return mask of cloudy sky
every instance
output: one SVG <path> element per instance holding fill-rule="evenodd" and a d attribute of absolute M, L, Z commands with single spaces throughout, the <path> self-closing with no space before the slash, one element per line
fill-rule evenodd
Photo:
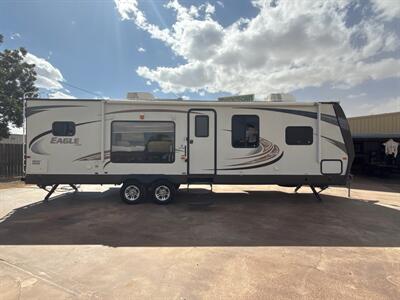
<path fill-rule="evenodd" d="M 45 97 L 110 98 L 124 98 L 127 91 L 148 91 L 162 98 L 214 99 L 222 95 L 254 93 L 260 99 L 273 92 L 291 92 L 299 101 L 336 100 L 341 102 L 348 116 L 395 111 L 400 111 L 400 0 L 361 0 L 357 1 L 327 0 L 261 0 L 245 1 L 221 0 L 217 1 L 107 0 L 68 1 L 63 0 L 0 0 L 0 31 L 6 38 L 0 49 L 25 46 L 30 53 L 26 59 L 37 65 L 38 78 L 37 83 Z"/>

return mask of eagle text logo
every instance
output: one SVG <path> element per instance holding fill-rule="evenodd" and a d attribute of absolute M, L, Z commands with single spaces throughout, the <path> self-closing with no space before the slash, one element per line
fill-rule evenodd
<path fill-rule="evenodd" d="M 53 144 L 69 144 L 79 146 L 81 145 L 79 141 L 79 138 L 75 138 L 65 137 L 64 138 L 58 137 L 52 137 L 50 143 Z"/>

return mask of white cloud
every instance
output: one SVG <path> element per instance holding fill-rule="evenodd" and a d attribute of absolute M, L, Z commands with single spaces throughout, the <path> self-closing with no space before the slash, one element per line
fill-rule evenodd
<path fill-rule="evenodd" d="M 215 13 L 215 6 L 214 6 L 207 2 L 207 3 L 200 6 L 200 9 L 204 9 L 205 13 L 210 15 Z"/>
<path fill-rule="evenodd" d="M 35 83 L 36 87 L 50 92 L 48 95 L 49 98 L 57 98 L 74 99 L 77 97 L 70 95 L 70 91 L 64 88 L 63 88 L 62 84 L 65 80 L 60 70 L 54 66 L 49 62 L 46 59 L 38 57 L 28 52 L 25 57 L 25 61 L 30 64 L 35 64 L 35 70 L 37 74 Z M 50 50 L 49 55 L 53 54 Z"/>
<path fill-rule="evenodd" d="M 12 33 L 10 36 L 11 41 L 12 40 L 16 39 L 21 38 L 21 35 L 19 33 L 15 32 L 16 33 Z"/>
<path fill-rule="evenodd" d="M 252 0 L 253 5 L 260 11 L 253 19 L 240 18 L 230 26 L 224 27 L 214 18 L 215 7 L 208 3 L 187 7 L 174 0 L 167 3 L 166 8 L 173 10 L 176 15 L 176 22 L 169 28 L 162 28 L 149 22 L 135 0 L 115 0 L 116 7 L 123 20 L 131 20 L 141 29 L 147 32 L 152 38 L 160 40 L 177 55 L 185 59 L 186 63 L 171 67 L 163 67 L 149 68 L 143 65 L 136 70 L 138 74 L 147 79 L 158 83 L 163 92 L 181 93 L 185 91 L 197 92 L 202 91 L 212 92 L 253 93 L 264 95 L 276 91 L 290 91 L 311 86 L 320 86 L 327 83 L 340 88 L 349 88 L 370 79 L 375 80 L 400 76 L 400 58 L 393 58 L 393 51 L 399 51 L 400 44 L 398 35 L 382 22 L 383 11 L 387 16 L 390 5 L 373 6 L 373 14 L 364 17 L 357 23 L 350 26 L 346 22 L 350 5 L 348 1 L 326 0 L 304 0 L 300 1 L 284 0 L 278 1 L 276 7 L 270 6 L 270 1 L 260 0 Z M 394 7 L 391 18 L 397 14 Z"/>
<path fill-rule="evenodd" d="M 149 79 L 151 81 L 157 81 L 160 85 L 163 91 L 180 92 L 184 91 L 190 87 L 190 89 L 195 90 L 201 89 L 207 83 L 211 84 L 213 82 L 207 78 L 211 77 L 210 76 L 205 66 L 200 63 L 195 63 L 195 65 L 189 64 L 183 65 L 175 68 L 173 73 L 170 72 L 171 68 L 159 67 L 155 70 L 151 70 L 146 67 L 139 67 L 137 71 L 139 75 Z"/>
<path fill-rule="evenodd" d="M 400 4 L 398 0 L 372 0 L 374 9 L 379 15 L 385 19 L 390 20 L 394 18 L 400 18 Z"/>
<path fill-rule="evenodd" d="M 224 3 L 221 1 L 216 1 L 217 4 L 223 8 L 224 8 Z"/>
<path fill-rule="evenodd" d="M 395 98 L 390 98 L 384 101 L 383 101 L 377 105 L 373 103 L 373 106 L 369 107 L 368 114 L 376 114 L 394 112 L 400 112 L 400 96 Z"/>
<path fill-rule="evenodd" d="M 54 67 L 53 65 L 43 58 L 38 57 L 28 52 L 25 58 L 26 63 L 35 64 L 35 70 L 37 74 L 36 87 L 48 90 L 61 89 L 63 88 L 61 84 L 64 80 L 63 76 L 58 68 Z"/>
<path fill-rule="evenodd" d="M 67 99 L 75 99 L 77 98 L 69 94 L 65 93 L 61 91 L 56 91 L 54 92 L 53 92 L 49 94 L 49 98 Z"/>
<path fill-rule="evenodd" d="M 400 112 L 400 96 L 396 97 L 392 97 L 380 99 L 358 99 L 354 98 L 353 101 L 344 102 L 342 105 L 346 113 L 347 117 L 351 117 L 368 115 L 385 113 L 396 112 Z"/>
<path fill-rule="evenodd" d="M 20 135 L 23 134 L 23 128 L 21 127 L 16 127 L 10 123 L 9 122 L 9 127 L 8 125 L 11 134 L 16 134 Z"/>
<path fill-rule="evenodd" d="M 146 52 L 146 49 L 142 48 L 144 47 L 139 47 L 138 50 L 138 52 Z"/>
<path fill-rule="evenodd" d="M 350 94 L 346 97 L 350 99 L 351 99 L 363 97 L 367 96 L 367 94 L 363 92 L 364 93 L 354 94 Z"/>
<path fill-rule="evenodd" d="M 138 7 L 138 4 L 136 0 L 115 0 L 116 7 L 123 20 L 134 20 L 135 24 L 140 28 L 150 33 L 151 37 L 163 40 L 165 42 L 167 42 L 169 38 L 169 30 L 167 29 L 162 30 L 157 26 L 148 22 L 145 16 L 142 12 Z"/>

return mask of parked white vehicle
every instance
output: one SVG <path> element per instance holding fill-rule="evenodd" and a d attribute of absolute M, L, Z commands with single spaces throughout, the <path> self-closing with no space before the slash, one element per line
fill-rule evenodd
<path fill-rule="evenodd" d="M 42 187 L 53 186 L 52 192 L 60 184 L 122 184 L 121 197 L 127 203 L 139 203 L 149 192 L 156 203 L 169 203 L 172 199 L 176 188 L 179 184 L 194 183 L 227 184 L 276 184 L 294 186 L 309 185 L 316 194 L 315 187 L 325 188 L 330 185 L 345 185 L 349 178 L 349 174 L 354 155 L 353 144 L 346 118 L 339 104 L 335 102 L 298 103 L 294 102 L 236 102 L 160 100 L 136 100 L 30 99 L 26 101 L 26 169 L 25 182 L 36 184 Z"/>

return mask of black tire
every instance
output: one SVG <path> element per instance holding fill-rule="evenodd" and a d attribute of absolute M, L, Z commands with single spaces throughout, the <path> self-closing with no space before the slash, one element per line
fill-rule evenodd
<path fill-rule="evenodd" d="M 123 201 L 128 204 L 135 204 L 139 203 L 145 199 L 145 190 L 144 186 L 140 182 L 134 181 L 130 181 L 124 183 L 120 190 L 120 196 L 122 200 Z"/>
<path fill-rule="evenodd" d="M 164 205 L 172 202 L 175 196 L 176 191 L 175 187 L 176 186 L 168 181 L 161 180 L 163 181 L 158 181 L 153 184 L 152 185 L 150 189 L 151 193 L 152 199 L 156 204 Z"/>

